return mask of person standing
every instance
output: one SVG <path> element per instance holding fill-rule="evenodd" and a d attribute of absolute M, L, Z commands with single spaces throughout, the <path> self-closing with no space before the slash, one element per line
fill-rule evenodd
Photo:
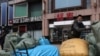
<path fill-rule="evenodd" d="M 76 38 L 80 38 L 80 36 L 83 30 L 84 31 L 86 29 L 83 23 L 82 22 L 83 19 L 82 15 L 78 15 L 76 19 L 74 21 L 71 28 L 71 33 L 72 37 Z"/>
<path fill-rule="evenodd" d="M 1 33 L 0 39 L 0 43 L 2 50 L 3 48 L 3 46 L 6 34 L 4 30 L 4 28 Z"/>

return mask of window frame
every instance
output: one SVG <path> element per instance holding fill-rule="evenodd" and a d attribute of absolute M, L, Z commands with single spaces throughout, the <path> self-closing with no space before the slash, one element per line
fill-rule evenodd
<path fill-rule="evenodd" d="M 28 17 L 33 17 L 33 16 L 31 16 L 31 9 L 32 7 L 34 8 L 33 5 L 36 5 L 36 4 L 41 4 L 41 16 L 42 16 L 42 3 L 41 2 L 30 2 L 30 3 L 28 3 L 29 6 L 28 6 Z M 37 17 L 39 17 L 37 16 Z M 35 17 L 35 16 L 34 16 Z"/>
<path fill-rule="evenodd" d="M 14 4 L 13 7 L 13 18 L 16 19 L 17 18 L 28 17 L 28 9 L 29 6 L 27 2 L 23 2 L 23 3 Z M 24 5 L 22 4 L 26 4 L 27 10 L 26 12 L 27 14 L 26 16 L 16 17 L 15 14 L 15 9 L 16 5 Z"/>
<path fill-rule="evenodd" d="M 86 0 L 81 0 L 81 6 L 77 6 L 67 7 L 63 8 L 55 9 L 55 0 L 51 0 L 51 8 L 52 8 L 51 12 L 60 12 L 68 10 L 68 11 L 76 9 L 82 9 L 86 8 Z"/>

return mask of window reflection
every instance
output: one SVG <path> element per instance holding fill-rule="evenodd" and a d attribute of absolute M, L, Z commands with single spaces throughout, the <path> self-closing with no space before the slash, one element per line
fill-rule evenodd
<path fill-rule="evenodd" d="M 62 0 L 64 1 L 60 0 L 55 0 L 55 9 L 57 9 L 64 8 L 77 6 L 81 6 L 81 0 L 74 0 L 76 1 L 72 0 Z"/>

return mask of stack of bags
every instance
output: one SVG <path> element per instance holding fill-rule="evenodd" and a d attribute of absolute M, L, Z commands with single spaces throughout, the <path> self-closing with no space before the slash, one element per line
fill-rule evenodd
<path fill-rule="evenodd" d="M 93 33 L 89 33 L 88 36 L 87 34 L 85 40 L 88 41 L 89 45 L 89 56 L 96 56 L 97 52 L 96 42 L 96 38 L 95 38 Z"/>
<path fill-rule="evenodd" d="M 95 56 L 100 56 L 100 21 L 96 22 L 94 22 L 96 23 L 92 25 L 92 27 L 93 33 L 96 39 L 96 48 L 97 46 L 96 52 L 97 50 L 97 55 Z"/>
<path fill-rule="evenodd" d="M 35 47 L 38 43 L 38 39 L 37 41 L 34 37 L 33 39 L 30 34 L 28 33 L 30 32 L 27 32 L 23 34 L 20 38 L 21 39 L 17 45 L 16 44 L 15 48 L 21 50 L 25 49 L 25 47 L 23 43 L 24 41 L 25 43 L 27 47 L 27 48 L 31 48 Z"/>
<path fill-rule="evenodd" d="M 4 47 L 4 50 L 0 50 L 0 56 L 12 56 L 11 51 L 13 51 L 11 45 L 10 46 L 10 41 L 13 42 L 13 45 L 16 45 L 18 42 L 17 38 L 21 37 L 17 34 L 19 33 L 10 33 L 6 35 L 8 36 L 5 37 Z"/>
<path fill-rule="evenodd" d="M 23 43 L 24 41 L 28 49 L 28 54 L 31 56 L 100 56 L 100 28 L 99 24 L 100 26 L 100 22 L 99 22 L 93 25 L 92 26 L 93 33 L 91 33 L 87 35 L 86 36 L 85 40 L 77 38 L 70 39 L 63 42 L 61 45 L 59 51 L 58 48 L 55 46 L 51 45 L 47 39 L 44 38 L 46 37 L 41 37 L 40 39 L 36 40 L 35 38 L 31 37 L 29 33 L 24 33 L 21 37 L 17 34 L 11 33 L 6 36 L 4 47 L 6 49 L 8 49 L 8 52 L 4 51 L 6 50 L 1 50 L 0 52 L 0 56 L 12 56 L 11 52 L 13 51 L 11 45 L 10 47 L 9 41 L 11 41 L 15 47 L 17 51 L 18 52 L 26 52 L 25 47 Z M 21 54 L 17 53 L 17 56 L 21 56 L 19 55 Z M 22 56 L 26 56 L 26 54 L 22 54 Z"/>
<path fill-rule="evenodd" d="M 46 37 L 40 37 L 37 41 L 35 38 L 31 37 L 29 33 L 24 33 L 21 37 L 22 40 L 16 45 L 16 49 L 17 51 L 15 52 L 22 52 L 22 54 L 23 52 L 22 56 L 26 56 L 26 54 L 23 54 L 26 53 L 26 50 L 24 45 L 23 44 L 24 41 L 28 49 L 28 52 L 29 56 L 59 56 L 59 51 L 57 47 L 52 45 L 49 43 L 48 39 L 44 38 Z M 17 53 L 17 56 L 20 56 L 20 53 Z"/>

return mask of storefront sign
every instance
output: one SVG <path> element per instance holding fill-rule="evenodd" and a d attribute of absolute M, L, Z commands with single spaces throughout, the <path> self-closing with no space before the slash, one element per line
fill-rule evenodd
<path fill-rule="evenodd" d="M 29 17 L 17 18 L 13 19 L 13 23 L 20 23 L 31 22 L 38 21 L 42 21 L 42 17 L 40 16 L 38 17 L 33 17 L 27 18 Z"/>
<path fill-rule="evenodd" d="M 11 26 L 13 24 L 13 20 L 11 19 L 8 20 L 8 25 Z"/>
<path fill-rule="evenodd" d="M 29 18 L 31 19 L 31 22 L 36 21 L 42 21 L 42 17 L 40 16 L 38 17 L 33 17 Z"/>
<path fill-rule="evenodd" d="M 20 20 L 20 23 L 29 22 L 30 22 L 30 19 L 26 17 L 24 18 L 20 18 L 19 22 Z"/>
<path fill-rule="evenodd" d="M 57 13 L 57 19 L 58 21 L 62 21 L 63 19 L 63 13 L 59 13 L 58 15 Z"/>
<path fill-rule="evenodd" d="M 73 17 L 73 13 L 66 13 L 66 18 L 68 19 L 72 19 Z"/>
<path fill-rule="evenodd" d="M 13 19 L 13 23 L 19 23 L 19 19 Z"/>
<path fill-rule="evenodd" d="M 62 21 L 64 18 L 64 13 L 58 13 L 56 16 L 58 21 Z M 73 19 L 73 13 L 71 11 L 70 13 L 66 13 L 66 19 Z"/>

